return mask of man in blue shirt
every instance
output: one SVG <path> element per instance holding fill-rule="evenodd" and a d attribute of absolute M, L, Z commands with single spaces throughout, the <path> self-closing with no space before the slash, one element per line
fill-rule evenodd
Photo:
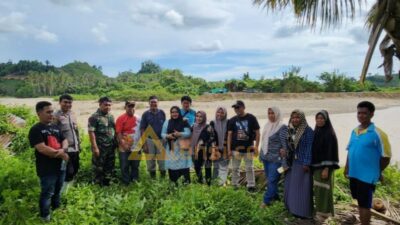
<path fill-rule="evenodd" d="M 360 123 L 360 125 L 352 131 L 349 143 L 347 148 L 348 153 L 345 170 L 345 176 L 350 179 L 350 188 L 353 199 L 357 199 L 359 208 L 360 220 L 362 225 L 369 225 L 370 223 L 371 214 L 370 210 L 372 203 L 373 193 L 375 189 L 375 185 L 378 181 L 383 179 L 382 174 L 383 170 L 389 165 L 391 154 L 390 144 L 387 135 L 381 129 L 377 128 L 371 120 L 374 115 L 375 107 L 372 102 L 365 101 L 358 103 L 357 110 L 357 118 Z"/>
<path fill-rule="evenodd" d="M 147 168 L 150 174 L 151 178 L 156 178 L 156 161 L 160 171 L 160 175 L 163 179 L 166 174 L 165 163 L 164 159 L 161 159 L 161 149 L 158 149 L 156 141 L 162 140 L 161 135 L 162 127 L 165 121 L 166 117 L 164 111 L 158 108 L 158 98 L 155 96 L 151 96 L 149 99 L 149 103 L 150 109 L 144 112 L 142 116 L 140 124 L 141 134 L 148 136 L 145 144 L 143 145 L 143 149 L 146 154 L 148 154 L 147 158 Z M 158 137 L 158 140 L 153 140 L 154 137 L 149 137 L 145 132 L 147 128 L 151 128 Z"/>
<path fill-rule="evenodd" d="M 190 108 L 192 103 L 192 100 L 190 96 L 183 96 L 181 99 L 181 103 L 182 107 L 180 111 L 181 111 L 181 116 L 182 114 L 183 118 L 187 120 L 190 126 L 193 126 L 194 122 L 195 124 L 196 111 Z"/>

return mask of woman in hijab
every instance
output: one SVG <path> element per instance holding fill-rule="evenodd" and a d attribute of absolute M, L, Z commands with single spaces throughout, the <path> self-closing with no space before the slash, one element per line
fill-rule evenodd
<path fill-rule="evenodd" d="M 195 122 L 192 128 L 192 141 L 191 145 L 193 149 L 193 158 L 194 166 L 199 183 L 203 183 L 203 174 L 202 169 L 204 165 L 205 169 L 205 175 L 207 184 L 210 185 L 212 176 L 211 177 L 212 165 L 211 156 L 212 148 L 215 148 L 217 141 L 217 136 L 212 126 L 207 125 L 207 120 L 205 111 L 198 111 L 195 118 Z"/>
<path fill-rule="evenodd" d="M 278 182 L 280 178 L 280 174 L 278 170 L 282 165 L 281 150 L 286 151 L 287 126 L 282 123 L 282 117 L 279 108 L 275 107 L 269 107 L 268 110 L 268 122 L 265 124 L 262 135 L 262 140 L 261 151 L 259 157 L 264 166 L 264 172 L 266 177 L 267 183 L 267 188 L 264 194 L 263 202 L 260 207 L 263 208 L 270 204 L 274 200 L 279 200 L 278 189 Z"/>
<path fill-rule="evenodd" d="M 315 115 L 316 123 L 314 134 L 314 139 L 312 149 L 312 165 L 314 182 L 313 182 L 317 216 L 325 219 L 330 216 L 334 216 L 333 196 L 334 180 L 334 170 L 339 168 L 338 143 L 335 132 L 330 120 L 328 112 L 324 110 L 322 110 Z"/>
<path fill-rule="evenodd" d="M 166 168 L 168 169 L 169 175 L 170 180 L 176 183 L 182 175 L 185 183 L 190 183 L 190 168 L 192 164 L 190 152 L 182 146 L 181 140 L 185 138 L 189 138 L 191 134 L 189 124 L 185 121 L 184 121 L 179 108 L 180 107 L 174 106 L 170 109 L 171 118 L 164 122 L 161 135 L 164 141 L 166 141 L 165 149 L 166 155 Z"/>
<path fill-rule="evenodd" d="M 215 119 L 210 122 L 210 124 L 214 129 L 216 133 L 217 137 L 217 148 L 219 152 L 220 158 L 214 162 L 214 167 L 215 171 L 213 172 L 213 176 L 218 178 L 218 182 L 221 186 L 225 184 L 227 180 L 229 162 L 229 158 L 226 150 L 227 132 L 227 126 L 228 122 L 227 115 L 227 111 L 225 107 L 218 107 L 215 115 Z"/>
<path fill-rule="evenodd" d="M 290 167 L 286 172 L 285 181 L 285 191 L 284 195 L 285 199 L 285 205 L 289 212 L 298 218 L 307 219 L 311 219 L 312 217 L 313 204 L 312 197 L 312 177 L 310 171 L 312 152 L 312 147 L 314 134 L 312 129 L 308 126 L 304 112 L 295 109 L 291 114 L 289 122 L 287 138 L 288 153 L 287 162 Z"/>

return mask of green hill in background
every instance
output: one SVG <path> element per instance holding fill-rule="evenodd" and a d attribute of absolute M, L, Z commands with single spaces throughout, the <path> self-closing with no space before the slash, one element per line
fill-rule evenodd
<path fill-rule="evenodd" d="M 338 72 L 322 72 L 317 81 L 307 80 L 307 75 L 300 75 L 300 68 L 294 67 L 282 74 L 282 78 L 266 79 L 262 77 L 258 79 L 252 79 L 249 73 L 245 73 L 241 78 L 215 82 L 209 82 L 203 79 L 183 74 L 179 69 L 164 69 L 152 61 L 143 62 L 138 72 L 126 71 L 113 78 L 106 76 L 102 71 L 101 66 L 91 65 L 86 62 L 75 61 L 59 67 L 51 65 L 48 60 L 44 63 L 37 61 L 22 60 L 17 63 L 9 62 L 0 64 L 0 96 L 27 97 L 54 96 L 66 93 L 94 98 L 103 95 L 107 95 L 117 100 L 133 99 L 138 100 L 145 100 L 151 95 L 158 95 L 161 100 L 170 100 L 175 99 L 184 94 L 194 96 L 220 89 L 232 92 L 247 92 L 251 93 L 258 92 L 289 93 L 316 92 L 349 92 L 372 91 L 399 91 L 400 81 L 396 79 L 389 83 L 385 83 L 384 77 L 379 75 L 369 76 L 364 86 L 360 85 L 356 80 Z"/>
<path fill-rule="evenodd" d="M 162 69 L 156 64 L 150 61 L 144 62 L 140 71 L 136 73 L 130 71 L 122 72 L 115 78 L 107 77 L 101 70 L 101 66 L 91 65 L 85 62 L 75 61 L 58 68 L 48 63 L 44 64 L 37 61 L 21 61 L 15 64 L 11 62 L 4 63 L 0 63 L 0 95 L 6 96 L 25 97 L 53 96 L 65 93 L 95 96 L 108 95 L 116 99 L 121 100 L 132 98 L 139 100 L 146 100 L 148 96 L 156 94 L 163 100 L 174 99 L 179 95 L 186 94 L 196 96 L 208 91 L 213 85 L 200 78 L 195 78 L 191 76 L 184 76 L 181 71 L 177 70 Z"/>
<path fill-rule="evenodd" d="M 85 74 L 89 74 L 95 76 L 102 77 L 106 78 L 106 76 L 102 73 L 101 68 L 102 70 L 101 66 L 97 67 L 95 65 L 91 66 L 86 62 L 83 62 L 75 61 L 71 63 L 65 65 L 60 68 L 60 71 L 64 72 L 73 76 L 78 75 Z"/>
<path fill-rule="evenodd" d="M 385 77 L 381 75 L 371 75 L 373 76 L 368 76 L 366 80 L 367 80 L 375 84 L 376 86 L 381 87 L 400 87 L 400 77 L 394 77 L 390 82 L 386 82 L 385 79 Z"/>

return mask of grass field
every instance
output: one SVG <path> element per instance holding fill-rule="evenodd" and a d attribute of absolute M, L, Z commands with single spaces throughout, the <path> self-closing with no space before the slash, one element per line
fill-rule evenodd
<path fill-rule="evenodd" d="M 97 185 L 92 184 L 91 154 L 87 135 L 82 135 L 81 169 L 74 184 L 68 188 L 62 199 L 62 206 L 53 212 L 51 224 L 195 224 L 302 224 L 286 212 L 282 200 L 265 209 L 259 209 L 263 193 L 263 183 L 258 183 L 258 192 L 254 194 L 248 193 L 245 187 L 235 191 L 232 187 L 209 186 L 193 183 L 186 186 L 182 184 L 177 187 L 166 180 L 151 180 L 146 171 L 145 162 L 141 162 L 140 173 L 140 182 L 127 186 L 122 185 L 119 180 L 118 159 L 115 179 L 110 186 L 101 188 Z M 14 135 L 14 140 L 8 151 L 0 148 L 0 224 L 41 224 L 38 214 L 39 183 L 35 170 L 33 149 L 29 148 L 26 137 L 29 128 L 36 120 L 29 108 L 17 107 L 10 108 L 1 106 L 0 113 L 3 117 L 9 111 L 28 120 L 27 128 L 16 128 L 7 123 L 2 132 Z M 400 171 L 393 165 L 385 171 L 385 181 L 377 186 L 376 196 L 385 199 L 389 199 L 393 204 L 400 201 L 400 181 Z M 342 170 L 338 170 L 335 177 L 336 181 L 336 187 L 334 191 L 334 199 L 339 215 L 343 206 L 350 206 L 351 202 L 348 187 L 348 181 L 344 178 Z M 339 224 L 341 217 L 334 217 L 329 224 Z M 256 168 L 261 168 L 261 164 L 256 160 Z M 195 180 L 194 173 L 191 180 Z"/>

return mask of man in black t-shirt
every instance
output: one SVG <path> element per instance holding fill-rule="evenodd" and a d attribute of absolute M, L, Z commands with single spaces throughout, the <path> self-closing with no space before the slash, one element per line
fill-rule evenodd
<path fill-rule="evenodd" d="M 36 111 L 40 121 L 32 127 L 29 132 L 29 140 L 31 147 L 35 147 L 36 167 L 37 174 L 40 180 L 41 191 L 39 200 L 40 216 L 43 220 L 48 221 L 50 220 L 50 206 L 54 209 L 58 208 L 60 205 L 61 190 L 65 177 L 65 169 L 66 163 L 69 159 L 68 155 L 66 152 L 68 148 L 68 141 L 63 136 L 59 128 L 52 124 L 53 118 L 53 109 L 50 102 L 43 101 L 36 103 Z"/>
<path fill-rule="evenodd" d="M 232 182 L 233 186 L 237 188 L 239 187 L 240 171 L 239 172 L 241 161 L 244 160 L 245 162 L 247 184 L 248 192 L 255 192 L 255 179 L 254 174 L 253 159 L 255 155 L 258 155 L 258 149 L 260 138 L 260 127 L 256 117 L 251 114 L 245 112 L 245 106 L 243 101 L 238 100 L 232 107 L 234 108 L 236 115 L 229 120 L 228 127 L 228 136 L 227 140 L 228 146 L 228 155 L 233 156 L 232 163 Z"/>

